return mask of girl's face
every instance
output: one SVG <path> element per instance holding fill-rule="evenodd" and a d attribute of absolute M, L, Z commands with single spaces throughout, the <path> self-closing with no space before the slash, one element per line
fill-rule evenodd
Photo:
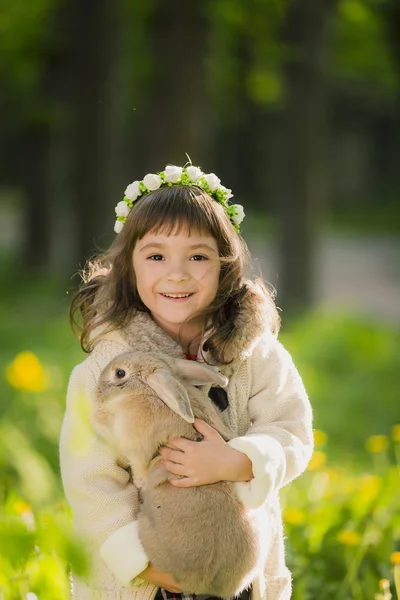
<path fill-rule="evenodd" d="M 150 311 L 153 318 L 168 334 L 177 339 L 181 324 L 202 311 L 213 301 L 218 291 L 220 268 L 218 248 L 215 238 L 192 232 L 191 236 L 183 229 L 174 236 L 149 232 L 136 243 L 133 253 L 133 263 L 138 292 L 142 301 Z M 202 323 L 195 318 L 189 326 L 190 335 L 197 335 L 201 329 Z"/>

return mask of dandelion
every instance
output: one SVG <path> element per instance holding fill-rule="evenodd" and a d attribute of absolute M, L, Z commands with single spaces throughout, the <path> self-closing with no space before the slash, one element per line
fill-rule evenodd
<path fill-rule="evenodd" d="M 379 582 L 379 589 L 382 591 L 386 591 L 390 589 L 390 583 L 388 579 L 381 579 Z"/>
<path fill-rule="evenodd" d="M 391 554 L 391 563 L 394 565 L 400 565 L 400 551 L 396 551 Z"/>
<path fill-rule="evenodd" d="M 26 600 L 38 600 L 38 598 L 36 594 L 32 592 L 28 592 L 26 595 Z"/>
<path fill-rule="evenodd" d="M 317 447 L 321 447 L 325 445 L 327 441 L 327 434 L 324 432 L 320 430 L 314 430 L 314 445 Z"/>
<path fill-rule="evenodd" d="M 326 467 L 325 472 L 328 477 L 330 482 L 336 482 L 340 477 L 339 473 L 335 470 L 331 468 L 327 468 Z"/>
<path fill-rule="evenodd" d="M 25 502 L 19 500 L 14 502 L 13 507 L 14 511 L 18 514 L 22 514 L 27 511 L 30 511 L 31 509 L 30 505 Z"/>
<path fill-rule="evenodd" d="M 400 424 L 398 424 L 393 426 L 391 434 L 392 439 L 396 442 L 400 442 Z"/>
<path fill-rule="evenodd" d="M 359 545 L 361 541 L 361 537 L 359 533 L 353 530 L 342 530 L 342 531 L 338 533 L 337 538 L 338 541 L 342 544 L 346 546 L 355 546 Z"/>
<path fill-rule="evenodd" d="M 28 530 L 31 531 L 35 531 L 35 518 L 31 508 L 28 504 L 22 501 L 16 501 L 13 506 L 15 512 L 20 515 Z"/>
<path fill-rule="evenodd" d="M 370 474 L 363 476 L 360 480 L 359 491 L 364 503 L 365 504 L 375 499 L 379 493 L 381 489 L 383 483 L 382 478 L 376 475 L 371 475 Z"/>
<path fill-rule="evenodd" d="M 392 553 L 391 557 L 391 561 L 394 566 L 393 570 L 394 580 L 397 596 L 400 597 L 400 552 L 396 552 Z"/>
<path fill-rule="evenodd" d="M 379 589 L 384 593 L 375 594 L 375 600 L 391 600 L 392 596 L 390 590 L 390 584 L 389 580 L 385 579 L 381 579 L 379 582 Z"/>
<path fill-rule="evenodd" d="M 325 465 L 326 461 L 326 454 L 320 451 L 314 451 L 314 452 L 309 463 L 307 467 L 307 470 L 316 470 L 320 469 Z"/>
<path fill-rule="evenodd" d="M 388 437 L 384 435 L 375 435 L 369 437 L 366 442 L 366 449 L 369 453 L 376 454 L 384 452 L 388 447 Z"/>
<path fill-rule="evenodd" d="M 17 354 L 12 363 L 7 366 L 6 371 L 6 378 L 9 384 L 16 389 L 32 392 L 43 392 L 48 386 L 47 377 L 43 366 L 38 358 L 33 352 L 27 351 Z"/>
<path fill-rule="evenodd" d="M 302 510 L 294 508 L 287 508 L 284 512 L 284 521 L 288 524 L 294 525 L 298 525 L 305 522 L 305 514 Z"/>

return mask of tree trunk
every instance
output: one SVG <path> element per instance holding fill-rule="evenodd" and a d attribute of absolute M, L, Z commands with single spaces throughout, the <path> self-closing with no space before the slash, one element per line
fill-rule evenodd
<path fill-rule="evenodd" d="M 326 104 L 324 96 L 324 84 L 323 61 L 328 20 L 335 4 L 334 0 L 293 0 L 288 10 L 284 36 L 289 52 L 285 67 L 285 89 L 286 101 L 282 116 L 282 134 L 280 191 L 277 209 L 280 231 L 279 250 L 281 262 L 279 273 L 278 304 L 291 312 L 306 309 L 313 300 L 315 242 L 318 228 L 322 225 L 320 217 L 322 196 L 324 139 L 326 124 Z"/>
<path fill-rule="evenodd" d="M 114 66 L 114 40 L 117 35 L 116 27 L 113 21 L 115 16 L 113 0 L 70 0 L 68 7 L 69 46 L 68 51 L 68 62 L 69 102 L 71 114 L 71 150 L 72 154 L 71 175 L 71 190 L 76 232 L 76 258 L 81 264 L 100 247 L 105 247 L 112 238 L 115 215 L 113 210 L 116 203 L 111 197 L 109 181 L 109 159 L 110 135 L 109 122 L 111 113 L 110 106 L 110 82 L 114 82 L 112 70 Z"/>
<path fill-rule="evenodd" d="M 43 271 L 48 265 L 50 251 L 51 229 L 51 219 L 50 200 L 47 185 L 47 173 L 49 138 L 49 126 L 44 123 L 31 124 L 23 136 L 21 170 L 21 179 L 24 196 L 24 231 L 21 258 L 23 267 L 36 271 Z"/>
<path fill-rule="evenodd" d="M 398 203 L 400 192 L 400 180 L 398 167 L 400 156 L 400 65 L 400 6 L 397 0 L 389 0 L 384 6 L 384 13 L 389 42 L 391 51 L 396 67 L 396 74 L 398 81 L 397 85 L 396 114 L 394 125 L 392 123 L 392 132 L 393 146 L 391 155 L 387 160 L 392 167 L 391 171 L 394 191 L 394 197 Z"/>
<path fill-rule="evenodd" d="M 23 189 L 24 197 L 24 231 L 21 258 L 24 266 L 35 271 L 48 269 L 50 264 L 54 207 L 56 202 L 49 184 L 50 158 L 50 148 L 52 133 L 58 126 L 54 111 L 56 99 L 57 77 L 59 62 L 59 55 L 58 48 L 50 49 L 46 55 L 42 71 L 42 75 L 38 82 L 39 91 L 33 99 L 31 109 L 27 116 L 22 135 L 22 147 L 19 178 Z M 58 17 L 57 10 L 46 25 L 50 28 L 54 26 Z"/>
<path fill-rule="evenodd" d="M 138 161 L 139 170 L 132 175 L 141 177 L 147 172 L 155 172 L 162 169 L 169 163 L 181 165 L 187 162 L 186 151 L 195 165 L 201 164 L 207 169 L 207 147 L 211 144 L 207 125 L 208 99 L 205 81 L 205 66 L 208 25 L 205 4 L 197 2 L 176 2 L 176 0 L 156 0 L 149 30 L 150 41 L 149 48 L 153 71 L 151 83 L 147 91 L 148 99 L 147 107 L 138 118 L 139 123 L 134 138 L 139 139 L 142 150 L 142 156 Z"/>

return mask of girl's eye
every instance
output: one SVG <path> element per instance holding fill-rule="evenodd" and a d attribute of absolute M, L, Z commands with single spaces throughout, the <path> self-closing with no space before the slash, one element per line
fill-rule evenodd
<path fill-rule="evenodd" d="M 163 256 L 159 254 L 155 254 L 157 255 L 152 255 L 147 258 L 150 260 L 158 261 L 163 259 Z"/>
<path fill-rule="evenodd" d="M 209 259 L 205 256 L 201 255 L 193 255 L 191 259 L 195 261 L 200 261 L 207 260 Z"/>

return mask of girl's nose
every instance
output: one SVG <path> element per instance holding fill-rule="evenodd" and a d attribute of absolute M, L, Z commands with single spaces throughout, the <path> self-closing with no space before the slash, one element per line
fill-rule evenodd
<path fill-rule="evenodd" d="M 174 271 L 175 272 L 170 272 L 168 275 L 168 280 L 178 282 L 182 281 L 186 281 L 189 279 L 189 275 L 186 273 Z"/>
<path fill-rule="evenodd" d="M 181 281 L 185 281 L 189 279 L 189 275 L 188 271 L 185 267 L 184 265 L 179 262 L 175 263 L 171 263 L 170 268 L 168 272 L 168 279 L 171 281 L 175 281 L 177 282 Z"/>

